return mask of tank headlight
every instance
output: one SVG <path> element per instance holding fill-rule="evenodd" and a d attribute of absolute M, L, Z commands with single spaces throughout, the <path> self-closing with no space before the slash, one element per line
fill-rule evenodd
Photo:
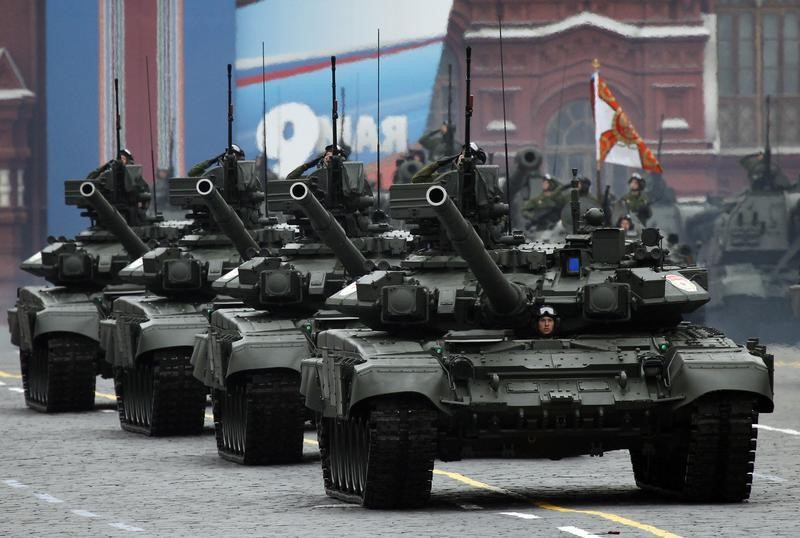
<path fill-rule="evenodd" d="M 286 270 L 265 270 L 260 272 L 260 298 L 262 302 L 267 304 L 272 303 L 290 304 L 302 302 L 303 298 L 303 283 L 300 273 L 296 271 Z"/>
<path fill-rule="evenodd" d="M 201 285 L 201 269 L 198 261 L 190 259 L 173 259 L 164 261 L 162 272 L 162 285 L 165 290 L 193 290 L 200 289 Z"/>
<path fill-rule="evenodd" d="M 423 323 L 429 320 L 428 297 L 427 291 L 420 286 L 398 285 L 396 286 L 384 286 L 382 290 L 381 311 L 381 321 L 387 323 L 397 322 L 412 323 Z"/>
<path fill-rule="evenodd" d="M 630 318 L 630 285 L 623 283 L 604 282 L 606 283 L 583 286 L 583 304 L 584 318 L 592 320 L 626 320 Z"/>
<path fill-rule="evenodd" d="M 91 259 L 85 254 L 81 252 L 75 253 L 65 253 L 59 255 L 58 264 L 59 278 L 62 280 L 78 280 L 91 277 Z"/>

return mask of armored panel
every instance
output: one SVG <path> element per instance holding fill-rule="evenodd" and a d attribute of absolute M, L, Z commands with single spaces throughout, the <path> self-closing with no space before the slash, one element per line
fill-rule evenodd
<path fill-rule="evenodd" d="M 619 264 L 625 254 L 625 238 L 624 231 L 618 228 L 606 228 L 592 231 L 592 257 L 594 262 L 598 263 Z"/>
<path fill-rule="evenodd" d="M 303 183 L 307 188 L 311 189 L 313 180 L 309 177 L 292 181 L 276 181 L 269 183 L 268 202 L 270 210 L 274 212 L 287 213 L 297 211 L 297 204 L 291 196 L 289 191 L 292 185 L 296 183 Z"/>

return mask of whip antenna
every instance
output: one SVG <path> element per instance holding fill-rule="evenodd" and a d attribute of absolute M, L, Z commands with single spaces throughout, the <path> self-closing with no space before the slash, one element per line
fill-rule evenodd
<path fill-rule="evenodd" d="M 119 108 L 119 101 L 118 80 L 116 77 L 114 81 L 115 111 L 116 115 L 116 158 L 119 159 L 121 152 L 122 147 L 121 144 L 121 122 Z"/>
<path fill-rule="evenodd" d="M 380 78 L 380 30 L 378 27 L 377 34 L 377 130 L 378 134 L 377 139 L 377 177 L 376 181 L 377 189 L 377 197 L 376 202 L 378 211 L 381 211 L 381 174 L 380 167 L 381 163 L 380 156 Z"/>
<path fill-rule="evenodd" d="M 146 79 L 147 89 L 148 111 L 150 146 L 151 167 L 152 179 L 152 186 L 153 194 L 152 196 L 154 212 L 158 217 L 156 182 L 153 136 L 152 115 L 152 110 L 150 90 L 149 59 L 146 55 Z"/>
<path fill-rule="evenodd" d="M 268 195 L 268 172 L 267 149 L 266 122 L 266 92 L 265 83 L 266 79 L 265 74 L 265 46 L 262 40 L 262 110 L 263 132 L 263 170 L 264 174 L 263 179 L 264 205 L 265 217 L 269 218 Z"/>
<path fill-rule="evenodd" d="M 499 36 L 500 52 L 501 82 L 501 90 L 503 114 L 503 125 L 504 141 L 505 163 L 506 185 L 506 195 L 509 214 L 507 220 L 507 232 L 510 236 L 512 232 L 511 214 L 512 216 L 511 193 L 511 185 L 509 173 L 508 139 L 507 134 L 506 104 L 505 93 L 504 70 L 502 27 L 501 12 L 502 14 L 502 5 L 498 2 L 497 7 Z"/>
<path fill-rule="evenodd" d="M 337 134 L 338 104 L 336 96 L 336 57 L 331 55 L 331 70 L 332 76 L 331 80 L 332 94 L 332 136 L 333 154 L 336 155 L 338 147 Z"/>

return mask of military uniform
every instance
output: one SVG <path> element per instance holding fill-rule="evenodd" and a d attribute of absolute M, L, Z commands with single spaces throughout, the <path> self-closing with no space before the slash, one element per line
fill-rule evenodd
<path fill-rule="evenodd" d="M 219 157 L 215 157 L 196 164 L 188 171 L 187 176 L 190 177 L 199 177 L 203 175 L 207 170 L 219 161 Z"/>
<path fill-rule="evenodd" d="M 648 198 L 643 192 L 637 191 L 629 191 L 621 199 L 627 208 L 630 214 L 636 214 L 642 222 L 646 222 L 652 215 Z"/>
<path fill-rule="evenodd" d="M 542 192 L 534 198 L 529 199 L 524 208 L 524 215 L 532 225 L 540 229 L 545 229 L 555 224 L 559 220 L 561 211 L 566 201 L 566 197 L 562 194 L 560 185 L 556 184 L 557 186 L 550 190 Z"/>
<path fill-rule="evenodd" d="M 319 159 L 316 159 L 302 164 L 294 169 L 286 176 L 285 180 L 291 180 L 300 179 L 304 173 L 308 170 L 318 165 Z"/>

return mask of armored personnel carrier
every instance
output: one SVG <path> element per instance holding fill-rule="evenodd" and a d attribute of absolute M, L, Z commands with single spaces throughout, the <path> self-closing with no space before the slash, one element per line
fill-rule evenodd
<path fill-rule="evenodd" d="M 375 266 L 386 268 L 396 266 L 409 249 L 411 237 L 408 233 L 390 230 L 387 225 L 372 223 L 368 212 L 375 203 L 372 190 L 364 175 L 362 163 L 342 160 L 336 155 L 330 165 L 297 182 L 283 181 L 270 183 L 269 210 L 285 213 L 289 224 L 299 227 L 300 237 L 280 248 L 280 257 L 255 257 L 215 281 L 212 287 L 219 293 L 239 298 L 249 307 L 218 310 L 212 313 L 209 334 L 198 336 L 192 360 L 196 375 L 212 392 L 217 445 L 220 456 L 233 462 L 249 465 L 299 461 L 302 457 L 303 427 L 308 415 L 299 392 L 301 360 L 310 356 L 308 333 L 322 327 L 346 327 L 355 321 L 335 312 L 327 312 L 317 317 L 313 325 L 306 320 L 323 307 L 325 299 L 353 279 L 365 275 Z"/>
<path fill-rule="evenodd" d="M 499 233 L 508 212 L 498 185 L 496 167 L 476 167 L 470 152 L 468 105 L 464 153 L 458 170 L 441 176 L 438 183 L 392 186 L 390 197 L 391 216 L 413 222 L 425 248 L 403 260 L 401 270 L 375 270 L 328 298 L 326 305 L 359 318 L 367 328 L 328 329 L 316 334 L 316 355 L 302 362 L 301 389 L 308 407 L 316 411 L 324 486 L 327 494 L 374 508 L 410 507 L 425 504 L 430 494 L 434 459 L 455 460 L 470 457 L 559 457 L 629 449 L 638 485 L 701 501 L 739 501 L 750 496 L 758 412 L 772 412 L 773 358 L 754 340 L 741 348 L 718 330 L 682 323 L 682 316 L 709 301 L 705 269 L 666 266 L 658 230 L 644 230 L 640 242 L 626 242 L 623 229 L 601 227 L 603 210 L 591 209 L 581 224 L 578 190 L 571 190 L 572 233 L 562 245 L 523 244 L 524 239 Z M 470 48 L 467 52 L 467 103 L 471 103 L 469 76 Z"/>
<path fill-rule="evenodd" d="M 119 296 L 142 293 L 142 288 L 123 284 L 119 277 L 120 270 L 150 249 L 147 243 L 166 241 L 181 233 L 181 224 L 166 225 L 146 216 L 151 191 L 142 178 L 140 166 L 113 161 L 109 169 L 92 181 L 70 180 L 65 182 L 65 202 L 83 210 L 92 225 L 73 239 L 52 239 L 47 247 L 22 263 L 22 268 L 29 273 L 45 278 L 53 286 L 29 286 L 19 289 L 16 307 L 9 310 L 8 317 L 12 343 L 20 347 L 20 359 L 26 405 L 31 408 L 43 412 L 90 410 L 94 407 L 96 374 L 111 377 L 99 354 L 99 321 L 106 315 L 112 301 Z"/>
<path fill-rule="evenodd" d="M 101 325 L 106 361 L 113 367 L 120 423 L 123 430 L 150 435 L 200 434 L 203 427 L 207 390 L 192 375 L 190 360 L 195 335 L 208 329 L 208 311 L 242 304 L 228 297 L 217 297 L 211 286 L 215 280 L 244 261 L 260 253 L 263 247 L 282 243 L 293 235 L 291 230 L 271 227 L 259 229 L 264 194 L 255 174 L 253 161 L 239 161 L 231 150 L 224 157 L 223 165 L 212 169 L 202 178 L 171 178 L 170 183 L 170 203 L 190 211 L 195 227 L 174 245 L 154 249 L 120 271 L 120 277 L 127 282 L 146 287 L 151 295 L 122 297 L 114 301 L 112 316 Z"/>

